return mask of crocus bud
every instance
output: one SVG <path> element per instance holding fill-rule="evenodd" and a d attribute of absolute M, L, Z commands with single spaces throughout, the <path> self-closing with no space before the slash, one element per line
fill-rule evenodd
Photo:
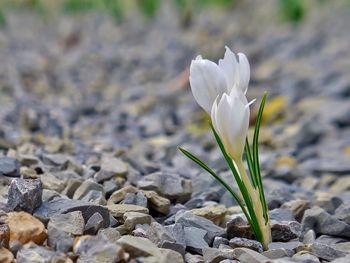
<path fill-rule="evenodd" d="M 226 51 L 223 59 L 220 59 L 218 64 L 206 59 L 204 59 L 200 56 L 193 60 L 190 67 L 190 84 L 193 95 L 197 102 L 204 110 L 210 114 L 214 101 L 219 95 L 219 100 L 224 93 L 229 94 L 233 88 L 240 89 L 245 94 L 247 90 L 250 77 L 250 70 L 249 63 L 245 55 L 241 53 L 238 53 L 238 61 L 235 54 L 226 46 Z"/>
<path fill-rule="evenodd" d="M 248 102 L 242 90 L 234 87 L 229 94 L 224 93 L 221 98 L 218 97 L 213 104 L 211 112 L 211 117 L 212 123 L 221 140 L 224 145 L 226 151 L 234 161 L 240 161 L 242 157 L 249 125 L 249 119 L 250 111 Z"/>
<path fill-rule="evenodd" d="M 234 87 L 241 89 L 244 94 L 246 94 L 250 78 L 250 66 L 247 57 L 242 53 L 238 53 L 238 62 L 235 54 L 226 46 L 225 54 L 223 59 L 220 59 L 218 65 L 221 70 L 224 74 L 226 81 L 228 94 Z"/>

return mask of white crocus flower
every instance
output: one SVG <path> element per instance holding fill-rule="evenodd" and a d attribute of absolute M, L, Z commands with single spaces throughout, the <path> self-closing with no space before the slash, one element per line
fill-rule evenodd
<path fill-rule="evenodd" d="M 265 94 L 260 105 L 257 121 L 255 128 L 253 144 L 252 146 L 255 151 L 251 151 L 251 146 L 246 141 L 249 126 L 250 106 L 255 100 L 248 103 L 247 99 L 245 95 L 247 91 L 250 78 L 250 68 L 248 60 L 244 54 L 238 52 L 237 57 L 227 46 L 224 58 L 219 60 L 218 64 L 198 56 L 191 64 L 190 71 L 190 83 L 193 95 L 199 105 L 210 115 L 213 127 L 213 131 L 216 139 L 231 170 L 239 188 L 243 201 L 229 185 L 206 164 L 191 153 L 181 148 L 180 149 L 184 154 L 199 165 L 213 176 L 217 180 L 229 191 L 240 206 L 251 226 L 257 239 L 263 244 L 264 249 L 268 249 L 271 238 L 271 230 L 269 220 L 269 213 L 264 195 L 264 191 L 261 179 L 257 146 L 259 130 L 266 98 Z M 250 172 L 248 176 L 242 157 L 246 146 L 248 151 L 246 151 L 249 169 Z"/>
<path fill-rule="evenodd" d="M 241 53 L 238 53 L 238 62 L 235 54 L 226 46 L 226 51 L 223 59 L 220 59 L 218 64 L 206 59 L 204 59 L 200 56 L 193 60 L 190 67 L 190 84 L 193 95 L 197 102 L 209 115 L 214 101 L 219 95 L 219 99 L 225 93 L 229 94 L 233 88 L 238 88 L 245 94 L 247 90 L 250 77 L 250 70 L 249 63 L 245 55 Z"/>
<path fill-rule="evenodd" d="M 232 159 L 236 161 L 240 161 L 242 157 L 249 125 L 249 121 L 250 111 L 249 106 L 253 101 L 249 103 L 241 90 L 237 88 L 233 88 L 229 94 L 224 93 L 220 98 L 218 97 L 213 104 L 211 112 L 211 118 L 214 128 L 220 137 L 226 150 Z"/>

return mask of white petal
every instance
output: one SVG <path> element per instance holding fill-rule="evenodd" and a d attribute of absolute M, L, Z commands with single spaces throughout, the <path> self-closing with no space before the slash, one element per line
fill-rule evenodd
<path fill-rule="evenodd" d="M 226 84 L 224 76 L 218 65 L 211 61 L 204 59 L 200 59 L 193 60 L 190 67 L 190 83 L 192 92 L 194 97 L 199 105 L 206 111 L 210 114 L 211 109 L 214 101 L 216 97 L 220 94 L 220 95 L 226 91 Z"/>
<path fill-rule="evenodd" d="M 247 57 L 242 53 L 238 53 L 239 61 L 239 82 L 239 86 L 245 94 L 247 91 L 250 78 L 250 66 Z"/>
<path fill-rule="evenodd" d="M 246 107 L 250 107 L 250 105 L 252 105 L 256 100 L 256 98 L 252 100 L 247 104 L 246 103 Z"/>
<path fill-rule="evenodd" d="M 232 111 L 230 97 L 226 94 L 224 94 L 218 104 L 216 118 L 218 129 L 220 133 L 220 137 L 222 140 L 226 149 L 228 152 L 230 151 L 229 138 L 231 132 L 230 129 L 230 115 Z"/>
<path fill-rule="evenodd" d="M 247 131 L 247 127 L 245 126 L 249 125 L 249 115 L 247 116 L 248 111 L 245 104 L 237 97 L 236 98 L 232 98 L 233 102 L 233 106 L 232 110 L 230 114 L 230 122 L 229 120 L 230 126 L 230 133 L 229 142 L 232 146 L 233 151 L 233 155 L 237 156 L 238 157 L 242 155 L 243 153 L 246 135 Z"/>
<path fill-rule="evenodd" d="M 219 60 L 218 64 L 220 68 L 223 72 L 224 73 L 227 85 L 227 92 L 229 93 L 230 91 L 238 80 L 238 63 L 236 57 L 236 56 L 226 45 L 226 50 L 224 56 L 224 58 Z"/>
<path fill-rule="evenodd" d="M 218 95 L 214 102 L 212 106 L 211 113 L 211 117 L 212 123 L 216 132 L 219 134 L 217 122 L 217 103 L 219 96 L 220 95 Z"/>
<path fill-rule="evenodd" d="M 238 98 L 244 105 L 248 104 L 248 103 L 247 99 L 245 95 L 241 89 L 237 87 L 236 83 L 234 87 L 231 91 L 230 94 L 229 94 L 231 98 Z"/>

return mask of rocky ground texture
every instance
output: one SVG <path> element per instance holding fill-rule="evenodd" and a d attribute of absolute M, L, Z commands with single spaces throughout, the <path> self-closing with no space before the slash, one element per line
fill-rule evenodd
<path fill-rule="evenodd" d="M 0 262 L 32 263 L 57 262 L 99 262 L 194 263 L 327 262 L 342 263 L 350 262 L 350 108 L 349 6 L 341 1 L 322 2 L 310 12 L 300 25 L 281 23 L 271 15 L 275 1 L 266 1 L 266 8 L 257 8 L 249 0 L 229 12 L 210 10 L 198 12 L 189 28 L 182 28 L 176 17 L 165 7 L 154 21 L 144 22 L 134 17 L 118 27 L 107 16 L 93 13 L 76 17 L 47 17 L 17 12 L 9 14 L 6 28 L 0 33 Z M 268 251 L 263 251 L 260 243 L 255 240 L 239 208 L 230 197 L 213 179 L 180 154 L 177 147 L 182 146 L 199 155 L 233 184 L 203 115 L 191 95 L 188 86 L 188 64 L 199 53 L 214 59 L 222 57 L 224 44 L 247 54 L 252 65 L 252 77 L 248 97 L 261 97 L 264 90 L 270 93 L 261 134 L 261 162 L 272 226 L 272 242 Z"/>

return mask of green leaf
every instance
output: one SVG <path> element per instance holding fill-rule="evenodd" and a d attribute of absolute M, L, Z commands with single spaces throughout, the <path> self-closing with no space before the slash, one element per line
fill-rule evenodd
<path fill-rule="evenodd" d="M 262 235 L 254 209 L 253 203 L 246 187 L 242 181 L 238 172 L 231 158 L 227 153 L 223 144 L 219 136 L 215 130 L 211 122 L 211 127 L 216 140 L 221 150 L 223 155 L 229 166 L 233 174 L 238 186 L 240 190 L 246 205 L 250 216 L 250 218 L 249 222 L 255 234 L 257 239 L 260 240 Z"/>
<path fill-rule="evenodd" d="M 250 146 L 248 139 L 249 138 L 246 138 L 245 149 L 245 154 L 248 165 L 249 171 L 253 184 L 254 188 L 258 187 L 258 181 L 256 177 L 254 162 L 252 156 Z"/>
<path fill-rule="evenodd" d="M 196 163 L 200 166 L 215 178 L 233 197 L 237 202 L 241 208 L 246 217 L 248 221 L 251 225 L 253 229 L 254 233 L 255 233 L 256 226 L 257 228 L 258 226 L 256 222 L 252 223 L 251 215 L 247 211 L 243 202 L 241 199 L 227 183 L 220 177 L 209 167 L 202 161 L 191 153 L 180 147 L 179 146 L 179 150 L 190 159 Z M 259 234 L 257 234 L 257 239 L 259 236 Z"/>
<path fill-rule="evenodd" d="M 258 146 L 259 135 L 263 112 L 267 96 L 267 93 L 265 92 L 260 105 L 254 131 L 253 142 L 252 149 L 253 147 L 253 160 L 255 172 L 255 177 L 257 180 L 259 191 L 260 199 L 263 205 L 263 214 L 265 219 L 265 223 L 267 223 L 268 219 L 268 209 L 265 198 L 262 182 L 261 176 L 259 159 Z"/>
<path fill-rule="evenodd" d="M 190 159 L 196 163 L 200 166 L 210 174 L 227 190 L 228 190 L 240 206 L 244 212 L 245 209 L 243 201 L 241 199 L 227 183 L 220 177 L 209 167 L 202 161 L 191 153 L 184 149 L 180 147 L 179 146 L 179 150 Z"/>

